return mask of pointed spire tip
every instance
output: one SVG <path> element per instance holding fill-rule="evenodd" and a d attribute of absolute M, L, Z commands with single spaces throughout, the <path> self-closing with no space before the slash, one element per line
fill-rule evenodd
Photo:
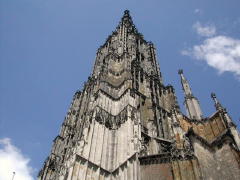
<path fill-rule="evenodd" d="M 178 74 L 183 74 L 183 70 L 181 69 L 179 69 L 178 72 Z"/>
<path fill-rule="evenodd" d="M 124 13 L 123 17 L 121 18 L 125 19 L 124 18 L 128 19 L 131 18 L 130 13 L 130 11 L 129 10 L 125 10 Z"/>
<path fill-rule="evenodd" d="M 129 15 L 130 11 L 126 9 L 124 12 L 125 15 Z"/>

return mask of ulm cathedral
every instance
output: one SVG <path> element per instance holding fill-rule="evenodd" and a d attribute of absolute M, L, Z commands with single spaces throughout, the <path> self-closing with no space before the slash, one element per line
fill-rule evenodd
<path fill-rule="evenodd" d="M 203 118 L 198 100 L 193 94 L 187 80 L 184 76 L 183 71 L 179 70 L 181 81 L 185 96 L 186 117 L 180 110 L 174 90 L 171 85 L 164 86 L 154 46 L 151 42 L 147 42 L 135 27 L 128 10 L 126 10 L 116 30 L 111 34 L 103 45 L 98 49 L 92 74 L 84 85 L 82 91 L 77 91 L 74 96 L 68 112 L 62 125 L 59 135 L 54 139 L 51 151 L 38 176 L 38 180 L 174 180 L 240 180 L 240 139 L 236 126 L 225 109 L 220 103 L 214 93 L 211 94 L 216 110 L 211 117 Z"/>

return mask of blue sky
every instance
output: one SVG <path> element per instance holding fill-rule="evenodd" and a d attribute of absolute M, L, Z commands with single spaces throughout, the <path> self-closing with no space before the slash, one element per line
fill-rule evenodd
<path fill-rule="evenodd" d="M 152 41 L 157 49 L 157 54 L 165 84 L 173 84 L 181 106 L 183 102 L 183 94 L 179 77 L 177 73 L 178 69 L 182 68 L 192 88 L 194 95 L 199 99 L 204 115 L 209 117 L 215 110 L 209 93 L 215 92 L 222 103 L 227 109 L 233 119 L 239 126 L 240 90 L 240 0 L 183 0 L 179 1 L 173 0 L 123 0 L 119 1 L 107 0 L 90 0 L 86 1 L 72 0 L 0 0 L 0 143 L 0 157 L 15 150 L 25 160 L 26 170 L 31 172 L 24 177 L 35 176 L 49 153 L 52 141 L 58 133 L 75 91 L 81 89 L 91 72 L 96 52 L 98 48 L 106 39 L 116 27 L 125 9 L 129 9 L 134 22 L 138 29 L 144 36 L 147 41 Z M 6 172 L 7 176 L 12 172 Z"/>

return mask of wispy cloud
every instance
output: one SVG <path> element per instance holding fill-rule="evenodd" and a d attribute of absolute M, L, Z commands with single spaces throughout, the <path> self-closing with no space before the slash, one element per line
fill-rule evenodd
<path fill-rule="evenodd" d="M 198 34 L 199 35 L 205 37 L 210 37 L 216 34 L 216 27 L 212 24 L 204 25 L 199 22 L 196 22 L 193 26 L 193 27 L 196 31 Z"/>
<path fill-rule="evenodd" d="M 197 14 L 201 13 L 201 10 L 197 8 L 197 9 L 194 10 L 194 13 Z"/>
<path fill-rule="evenodd" d="M 205 38 L 201 43 L 181 52 L 183 56 L 184 55 L 191 56 L 193 59 L 200 60 L 205 62 L 210 66 L 216 69 L 220 74 L 224 72 L 230 72 L 232 73 L 239 78 L 240 78 L 240 41 L 239 39 L 235 39 L 227 36 L 220 35 L 216 35 L 216 29 L 214 28 L 208 28 L 213 30 L 206 30 L 206 35 L 208 34 L 209 36 L 205 36 Z M 195 24 L 194 28 L 197 32 L 198 34 L 202 36 L 202 31 L 201 34 L 199 29 L 203 29 L 200 23 L 197 23 L 198 25 Z M 214 27 L 216 26 L 211 26 Z"/>
<path fill-rule="evenodd" d="M 34 179 L 32 175 L 33 169 L 29 164 L 30 159 L 25 157 L 24 156 L 20 150 L 12 144 L 10 139 L 8 138 L 7 138 L 0 139 L 0 180 L 5 180 L 9 179 L 10 180 L 12 177 L 14 171 L 15 173 L 15 179 L 18 180 L 32 180 Z"/>

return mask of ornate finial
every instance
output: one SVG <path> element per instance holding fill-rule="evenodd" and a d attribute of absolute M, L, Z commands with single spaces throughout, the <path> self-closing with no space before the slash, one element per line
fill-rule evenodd
<path fill-rule="evenodd" d="M 183 74 L 183 70 L 181 69 L 179 69 L 178 72 L 178 74 Z"/>
<path fill-rule="evenodd" d="M 219 103 L 216 97 L 216 94 L 212 92 L 211 94 L 211 98 L 212 98 L 215 104 L 216 107 Z"/>
<path fill-rule="evenodd" d="M 124 15 L 129 15 L 130 11 L 129 13 L 129 10 L 125 10 L 124 13 Z"/>
<path fill-rule="evenodd" d="M 216 94 L 215 93 L 211 93 L 211 97 L 212 99 L 216 99 Z"/>
<path fill-rule="evenodd" d="M 125 10 L 124 13 L 123 17 L 122 18 L 122 22 L 128 22 L 133 25 L 132 21 L 129 10 Z"/>
<path fill-rule="evenodd" d="M 124 13 L 123 17 L 121 18 L 124 19 L 131 19 L 130 12 L 129 10 L 125 10 Z"/>

